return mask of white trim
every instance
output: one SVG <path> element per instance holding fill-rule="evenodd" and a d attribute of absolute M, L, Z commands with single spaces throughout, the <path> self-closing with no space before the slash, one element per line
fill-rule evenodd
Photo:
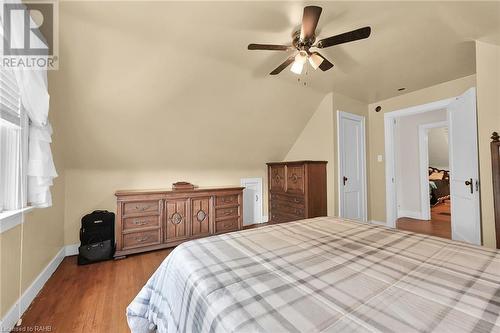
<path fill-rule="evenodd" d="M 429 198 L 429 174 L 428 176 L 429 159 L 428 155 L 429 153 L 428 134 L 428 130 L 434 128 L 440 128 L 444 127 L 448 128 L 448 121 L 442 121 L 433 123 L 423 124 L 418 126 L 419 140 L 419 165 L 420 187 L 420 204 L 421 210 L 420 215 L 422 220 L 431 220 L 431 212 Z M 450 147 L 452 143 L 448 140 L 449 147 Z M 449 153 L 450 148 L 448 150 Z"/>
<path fill-rule="evenodd" d="M 453 97 L 429 103 L 406 108 L 390 112 L 384 114 L 384 125 L 385 135 L 384 139 L 385 143 L 385 153 L 386 161 L 385 165 L 386 173 L 386 210 L 387 226 L 395 228 L 397 216 L 397 196 L 396 185 L 397 181 L 395 172 L 396 168 L 394 140 L 395 119 L 399 117 L 412 115 L 445 109 L 458 97 Z"/>
<path fill-rule="evenodd" d="M 343 164 L 341 158 L 342 154 L 341 147 L 343 147 L 343 129 L 341 126 L 341 122 L 342 118 L 349 119 L 360 122 L 361 126 L 361 149 L 362 153 L 361 168 L 362 175 L 361 176 L 362 206 L 362 222 L 368 222 L 367 197 L 367 181 L 366 158 L 366 138 L 365 117 L 359 115 L 337 110 L 337 160 L 338 180 L 337 178 L 338 190 L 339 216 L 343 217 L 344 214 L 343 209 L 343 197 L 342 193 L 343 183 Z"/>
<path fill-rule="evenodd" d="M 269 218 L 268 215 L 263 215 L 262 218 L 262 223 L 266 223 L 269 222 Z"/>
<path fill-rule="evenodd" d="M 35 208 L 30 206 L 17 210 L 5 211 L 0 213 L 0 234 L 1 234 L 23 223 L 24 223 L 24 214 L 28 213 Z"/>
<path fill-rule="evenodd" d="M 454 101 L 458 97 L 449 98 L 429 103 L 410 107 L 390 112 L 384 113 L 384 118 L 396 118 L 404 116 L 414 115 L 447 108 L 450 103 Z"/>
<path fill-rule="evenodd" d="M 8 332 L 13 329 L 19 318 L 19 314 L 23 314 L 41 290 L 65 257 L 65 247 L 63 247 L 54 257 L 44 269 L 24 292 L 21 297 L 9 310 L 0 322 L 0 332 Z"/>
<path fill-rule="evenodd" d="M 383 226 L 387 226 L 386 222 L 379 221 L 375 220 L 370 220 L 369 223 L 372 224 Z"/>
<path fill-rule="evenodd" d="M 71 256 L 78 255 L 78 249 L 80 245 L 79 243 L 75 243 L 77 244 L 67 245 L 66 245 L 64 249 L 65 249 L 65 256 Z"/>
<path fill-rule="evenodd" d="M 257 207 L 253 207 L 259 212 L 257 216 L 260 216 L 260 221 L 258 220 L 253 224 L 262 223 L 263 223 L 263 193 L 263 182 L 262 178 L 241 178 L 240 181 L 241 186 L 246 186 L 246 184 L 250 183 L 255 184 L 256 182 L 258 189 L 258 194 L 259 198 Z M 243 214 L 242 217 L 243 219 Z M 244 220 L 243 223 L 244 225 Z"/>
<path fill-rule="evenodd" d="M 396 159 L 395 158 L 394 135 L 395 125 L 395 118 L 384 116 L 385 144 L 385 161 L 386 159 L 385 167 L 386 189 L 386 213 L 387 227 L 396 228 L 397 210 L 397 198 L 395 164 Z"/>
<path fill-rule="evenodd" d="M 397 218 L 404 217 L 406 217 L 420 220 L 424 220 L 422 212 L 418 211 L 400 210 L 398 210 Z"/>

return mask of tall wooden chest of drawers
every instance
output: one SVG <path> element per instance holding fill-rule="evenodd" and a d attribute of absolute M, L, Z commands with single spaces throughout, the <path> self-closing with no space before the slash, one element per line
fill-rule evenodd
<path fill-rule="evenodd" d="M 323 161 L 296 161 L 292 162 L 284 162 L 268 163 L 269 211 L 270 221 L 273 223 L 285 222 L 327 215 L 327 181 L 326 166 L 327 162 Z"/>
<path fill-rule="evenodd" d="M 116 250 L 115 257 L 120 257 L 130 254 L 175 246 L 185 241 L 193 239 L 242 229 L 242 193 L 243 187 L 225 187 L 223 188 L 196 188 L 192 190 L 135 190 L 117 191 L 115 194 L 117 198 L 117 217 L 115 225 Z"/>

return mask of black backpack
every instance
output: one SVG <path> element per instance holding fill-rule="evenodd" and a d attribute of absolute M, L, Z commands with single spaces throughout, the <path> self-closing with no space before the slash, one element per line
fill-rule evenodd
<path fill-rule="evenodd" d="M 112 259 L 114 254 L 115 248 L 114 226 L 115 220 L 115 214 L 104 210 L 97 210 L 84 216 L 81 221 L 80 237 L 81 245 L 79 248 L 78 264 L 82 265 L 100 261 Z"/>

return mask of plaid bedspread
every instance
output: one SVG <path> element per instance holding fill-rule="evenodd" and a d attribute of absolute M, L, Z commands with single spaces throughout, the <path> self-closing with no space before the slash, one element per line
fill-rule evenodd
<path fill-rule="evenodd" d="M 133 333 L 160 332 L 366 332 L 500 332 L 500 252 L 447 240 L 334 218 L 317 218 L 236 232 L 188 242 L 179 246 L 168 256 L 127 309 L 128 323 Z"/>

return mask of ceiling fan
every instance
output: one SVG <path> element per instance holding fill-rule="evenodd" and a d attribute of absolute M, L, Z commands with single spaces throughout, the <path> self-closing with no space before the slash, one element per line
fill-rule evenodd
<path fill-rule="evenodd" d="M 247 49 L 252 50 L 289 51 L 294 50 L 298 51 L 291 56 L 269 74 L 272 75 L 277 75 L 292 63 L 291 71 L 296 74 L 301 74 L 304 66 L 308 61 L 315 70 L 319 68 L 323 71 L 327 71 L 334 65 L 318 52 L 314 51 L 311 52 L 311 48 L 316 48 L 320 49 L 329 47 L 362 39 L 368 38 L 372 32 L 370 26 L 322 39 L 316 42 L 316 36 L 315 31 L 323 8 L 316 6 L 305 6 L 303 14 L 301 30 L 294 32 L 291 46 L 285 45 L 261 44 L 249 44 Z"/>

